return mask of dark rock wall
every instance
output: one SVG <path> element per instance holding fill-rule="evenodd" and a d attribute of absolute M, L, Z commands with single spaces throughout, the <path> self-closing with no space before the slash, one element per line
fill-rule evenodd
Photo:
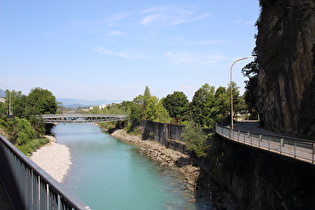
<path fill-rule="evenodd" d="M 258 107 L 265 125 L 268 129 L 289 133 L 293 133 L 312 136 L 315 137 L 315 50 L 315 0 L 260 0 L 261 6 L 261 14 L 257 24 L 258 28 L 257 43 L 257 60 L 261 69 L 258 76 Z"/>
<path fill-rule="evenodd" d="M 253 209 L 257 210 L 272 209 L 313 209 L 315 205 L 315 168 L 313 165 L 284 158 L 278 155 L 240 145 L 236 143 L 228 141 L 218 137 L 218 139 L 212 141 L 211 148 L 207 156 L 200 165 L 210 174 L 212 179 L 224 189 L 226 189 L 233 194 L 238 205 L 237 209 L 248 210 Z"/>

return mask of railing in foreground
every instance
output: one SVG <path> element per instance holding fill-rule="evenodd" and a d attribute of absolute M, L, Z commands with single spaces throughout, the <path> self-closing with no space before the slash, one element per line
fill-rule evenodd
<path fill-rule="evenodd" d="M 66 192 L 61 188 L 60 184 L 38 166 L 15 147 L 6 139 L 0 135 L 0 180 L 5 188 L 7 193 L 14 208 L 15 209 L 43 209 L 70 210 L 82 209 L 86 210 L 90 209 L 87 205 L 72 195 Z"/>
<path fill-rule="evenodd" d="M 314 164 L 315 141 L 300 139 L 289 137 L 285 137 L 273 135 L 262 135 L 262 134 L 245 131 L 232 129 L 222 126 L 216 124 L 216 133 L 224 137 L 234 141 L 254 147 L 266 150 L 300 160 L 309 163 Z"/>

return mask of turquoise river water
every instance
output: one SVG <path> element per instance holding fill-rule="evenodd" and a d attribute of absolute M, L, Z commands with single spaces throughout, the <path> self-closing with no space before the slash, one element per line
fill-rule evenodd
<path fill-rule="evenodd" d="M 74 194 L 94 210 L 111 209 L 116 210 L 125 209 L 132 210 L 151 209 L 149 210 L 172 209 L 200 209 L 189 202 L 192 195 L 189 191 L 184 188 L 177 174 L 173 171 L 161 167 L 146 157 L 141 155 L 137 152 L 138 148 L 132 145 L 124 143 L 107 134 L 94 124 L 66 124 L 56 126 L 53 131 L 57 139 L 57 143 L 65 145 L 70 149 L 72 164 L 63 184 L 66 190 Z"/>

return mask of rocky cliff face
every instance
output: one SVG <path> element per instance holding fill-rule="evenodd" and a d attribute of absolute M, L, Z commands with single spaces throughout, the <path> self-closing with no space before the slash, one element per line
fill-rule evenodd
<path fill-rule="evenodd" d="M 260 71 L 258 77 L 258 107 L 266 127 L 272 130 L 311 136 L 315 136 L 315 0 L 260 0 L 261 8 L 261 15 L 257 23 L 258 28 L 257 45 L 257 60 L 260 66 Z"/>

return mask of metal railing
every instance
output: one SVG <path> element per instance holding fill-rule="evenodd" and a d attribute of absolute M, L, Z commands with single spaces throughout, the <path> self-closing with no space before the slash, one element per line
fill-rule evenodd
<path fill-rule="evenodd" d="M 27 157 L 8 141 L 7 139 L 0 135 L 0 180 L 4 187 L 14 209 L 35 209 L 68 210 L 89 210 L 90 208 L 80 200 L 69 193 L 64 191 L 59 183 Z"/>
<path fill-rule="evenodd" d="M 315 160 L 314 158 L 315 150 L 314 145 L 315 147 L 315 142 L 310 140 L 294 138 L 292 137 L 288 137 L 272 135 L 265 135 L 257 133 L 239 130 L 233 129 L 218 125 L 216 125 L 216 133 L 224 137 L 237 142 L 243 144 L 258 148 L 286 156 L 293 158 L 313 164 Z"/>

